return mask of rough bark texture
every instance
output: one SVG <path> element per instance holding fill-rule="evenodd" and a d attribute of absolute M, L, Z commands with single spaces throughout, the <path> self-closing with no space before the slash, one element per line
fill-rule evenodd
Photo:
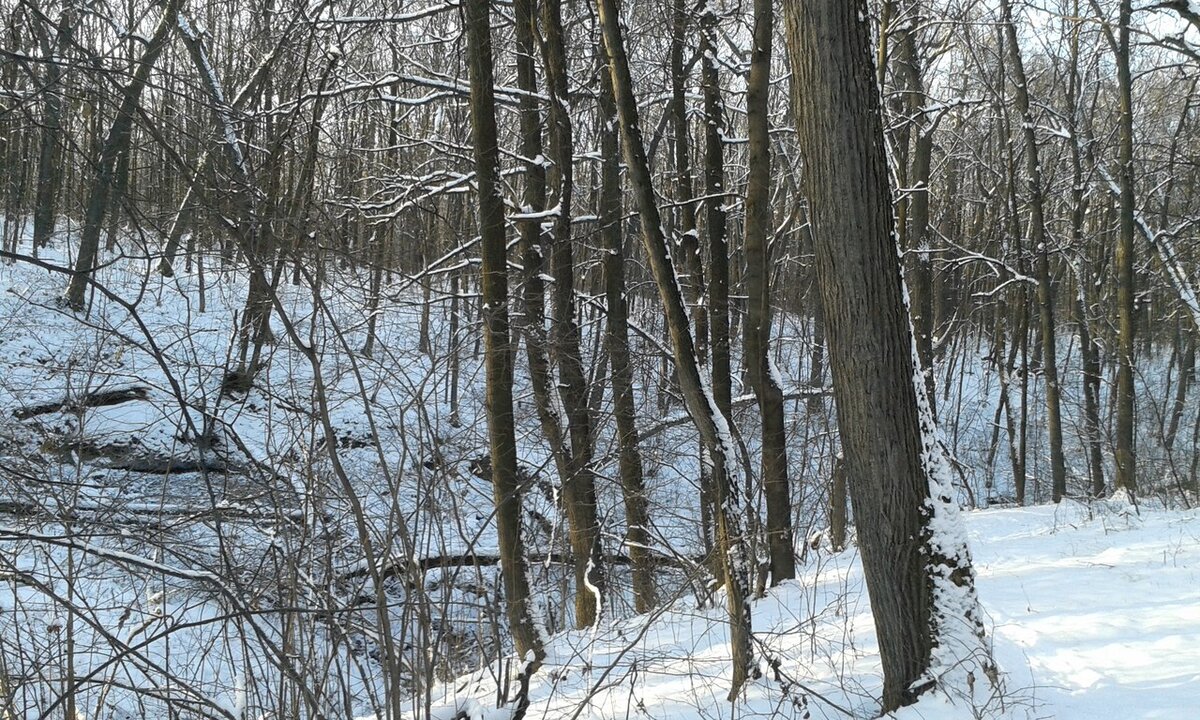
<path fill-rule="evenodd" d="M 926 676 L 935 642 L 933 583 L 928 562 L 930 479 L 916 387 L 912 333 L 904 302 L 876 79 L 871 67 L 867 4 L 842 0 L 788 0 L 784 4 L 796 92 L 793 102 L 812 212 L 817 275 L 820 286 L 848 488 L 857 521 L 857 534 L 878 637 L 884 672 L 883 711 L 910 703 L 933 684 Z"/>
<path fill-rule="evenodd" d="M 499 158 L 496 124 L 489 8 L 488 0 L 466 0 L 465 6 L 471 103 L 471 118 L 479 209 L 482 263 L 483 334 L 486 351 L 486 405 L 498 538 L 508 620 L 518 656 L 533 655 L 535 665 L 540 663 L 545 651 L 533 617 L 521 531 L 520 499 L 513 411 L 513 351 L 509 334 L 507 266 L 504 207 L 498 188 Z"/>
<path fill-rule="evenodd" d="M 614 413 L 619 451 L 618 462 L 627 529 L 626 540 L 632 568 L 635 609 L 638 613 L 649 612 L 656 604 L 653 556 L 650 550 L 649 520 L 636 417 L 636 404 L 628 335 L 628 310 L 624 274 L 624 242 L 621 219 L 620 153 L 617 116 L 610 75 L 601 72 L 600 114 L 599 123 L 602 159 L 600 205 L 600 223 L 602 240 L 607 311 L 606 343 L 610 359 Z"/>

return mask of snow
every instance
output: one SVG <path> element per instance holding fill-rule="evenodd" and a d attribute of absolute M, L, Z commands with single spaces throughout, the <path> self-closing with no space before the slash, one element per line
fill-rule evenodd
<path fill-rule="evenodd" d="M 54 303 L 64 277 L 23 260 L 0 266 L 0 497 L 42 508 L 38 516 L 0 514 L 0 648 L 9 675 L 23 679 L 17 718 L 38 718 L 55 695 L 64 623 L 73 618 L 77 671 L 108 681 L 105 713 L 94 714 L 95 688 L 83 691 L 88 717 L 167 717 L 145 689 L 164 687 L 164 667 L 178 696 L 212 716 L 261 717 L 271 713 L 271 692 L 297 673 L 328 694 L 342 717 L 375 718 L 387 689 L 386 672 L 430 671 L 434 717 L 508 718 L 512 708 L 497 709 L 498 678 L 513 678 L 522 666 L 503 642 L 489 639 L 504 623 L 495 566 L 440 567 L 427 571 L 420 617 L 400 571 L 382 590 L 392 604 L 377 613 L 371 576 L 440 555 L 496 553 L 491 487 L 464 469 L 485 449 L 481 360 L 470 353 L 471 328 L 465 323 L 452 338 L 441 275 L 426 272 L 435 299 L 429 355 L 416 348 L 422 295 L 413 278 L 398 277 L 375 312 L 380 336 L 374 356 L 362 357 L 368 282 L 352 270 L 330 269 L 328 305 L 314 306 L 311 289 L 282 283 L 280 303 L 318 355 L 316 366 L 280 331 L 259 387 L 235 400 L 216 393 L 236 339 L 233 320 L 245 299 L 245 271 L 207 256 L 208 312 L 197 313 L 198 277 L 181 266 L 175 278 L 163 281 L 129 237 L 121 237 L 127 256 L 105 264 L 97 277 L 124 305 L 98 294 L 85 323 Z M 822 543 L 820 516 L 795 534 L 804 540 L 796 580 L 772 589 L 751 607 L 762 679 L 751 681 L 735 709 L 726 700 L 731 678 L 728 617 L 721 593 L 688 576 L 696 549 L 698 453 L 694 428 L 675 421 L 678 405 L 656 414 L 652 383 L 638 376 L 638 403 L 646 464 L 652 552 L 679 561 L 657 573 L 665 605 L 646 616 L 632 616 L 627 596 L 607 594 L 598 624 L 571 632 L 570 568 L 550 558 L 565 551 L 552 462 L 539 434 L 525 370 L 517 367 L 516 416 L 521 467 L 535 475 L 523 503 L 530 532 L 531 614 L 549 649 L 545 664 L 531 679 L 529 718 L 872 717 L 882 682 L 873 622 L 856 549 L 834 554 Z M 1200 703 L 1200 511 L 1112 501 L 958 512 L 953 501 L 934 508 L 945 555 L 972 550 L 982 625 L 1003 679 L 999 694 L 980 672 L 969 678 L 957 658 L 971 656 L 974 626 L 943 627 L 937 667 L 964 675 L 894 718 L 936 720 L 978 717 L 1146 720 L 1183 717 Z M 977 491 L 1003 492 L 1012 479 L 984 458 L 999 387 L 971 340 L 939 412 L 960 418 L 963 431 L 926 444 L 936 496 L 960 499 L 945 471 L 940 445 L 951 448 Z M 60 462 L 46 440 L 74 436 L 162 453 L 208 452 L 263 470 L 240 475 L 184 473 L 156 477 L 115 470 L 80 451 Z M 807 319 L 782 313 L 769 372 L 784 388 L 799 388 L 808 374 Z M 17 421 L 9 412 L 87 389 L 148 386 L 145 400 Z M 656 360 L 662 353 L 659 306 L 633 299 L 634 352 Z M 325 393 L 349 486 L 334 481 L 324 434 L 314 415 L 318 387 Z M 605 552 L 618 552 L 625 541 L 617 491 L 600 483 Z M 732 460 L 741 441 L 754 458 L 753 403 L 718 428 Z M 807 502 L 829 466 L 796 448 L 798 503 Z M 476 654 L 446 661 L 421 627 L 479 642 Z M 459 423 L 449 423 L 446 358 L 453 347 L 461 359 Z M 302 650 L 285 654 L 281 642 L 287 617 L 307 622 Z M 284 613 L 279 567 L 294 567 L 297 615 Z M 787 414 L 793 444 L 811 432 L 799 398 Z M 209 423 L 225 442 L 201 452 L 187 434 Z M 964 612 L 976 602 L 944 583 L 938 604 Z M 66 266 L 69 234 L 43 253 L 44 263 Z M 598 457 L 612 461 L 611 427 L 597 426 Z M 470 238 L 434 265 L 470 259 Z M 1146 361 L 1140 383 L 1160 382 L 1166 371 Z M 1037 381 L 1029 399 L 1031 428 L 1041 423 Z M 73 617 L 54 599 L 68 592 L 81 600 Z M 363 536 L 374 544 L 374 568 L 357 548 Z M 1079 361 L 1064 338 L 1064 374 Z M 365 528 L 349 520 L 354 501 L 365 511 Z M 401 702 L 410 711 L 425 704 L 423 696 Z M 1030 439 L 1035 474 L 1041 439 Z M 392 657 L 381 618 L 392 622 Z M 598 477 L 616 477 L 610 464 L 598 467 Z M 69 566 L 78 568 L 75 583 L 63 582 Z"/>
<path fill-rule="evenodd" d="M 1084 504 L 1068 501 L 1061 505 L 965 512 L 965 527 L 976 558 L 977 581 L 994 653 L 1005 675 L 1004 695 L 992 695 L 985 678 L 976 678 L 973 697 L 952 702 L 938 694 L 888 716 L 905 720 L 957 720 L 974 717 L 1146 720 L 1183 717 L 1200 703 L 1200 512 L 1144 508 L 1140 517 L 1107 500 Z M 550 644 L 546 663 L 531 683 L 529 717 L 560 717 L 621 718 L 639 716 L 679 720 L 732 716 L 724 698 L 729 682 L 727 625 L 721 608 L 701 610 L 681 599 L 660 613 L 623 620 L 594 631 L 559 634 Z M 786 582 L 753 604 L 757 639 L 780 661 L 780 675 L 800 684 L 787 696 L 770 672 L 750 684 L 735 716 L 797 718 L 873 717 L 877 709 L 872 700 L 881 687 L 879 659 L 860 565 L 854 550 L 830 555 L 823 548 L 794 581 Z M 434 707 L 454 707 L 495 696 L 494 668 L 486 668 L 442 687 Z M 593 654 L 589 680 L 581 674 L 580 658 L 585 649 Z"/>

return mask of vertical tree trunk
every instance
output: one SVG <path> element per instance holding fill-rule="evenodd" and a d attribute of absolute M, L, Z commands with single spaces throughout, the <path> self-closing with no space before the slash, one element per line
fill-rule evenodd
<path fill-rule="evenodd" d="M 847 488 L 844 462 L 840 457 L 835 460 L 829 487 L 828 510 L 830 547 L 835 552 L 840 552 L 845 548 L 847 536 Z"/>
<path fill-rule="evenodd" d="M 732 389 L 730 347 L 729 293 L 730 273 L 724 190 L 724 108 L 715 57 L 716 49 L 715 37 L 717 18 L 712 8 L 707 8 L 702 17 L 701 47 L 704 107 L 705 166 L 704 170 L 706 225 L 709 253 L 708 312 L 709 335 L 711 340 L 711 377 L 716 406 L 728 422 L 732 423 Z"/>
<path fill-rule="evenodd" d="M 559 477 L 564 479 L 570 476 L 566 434 L 563 429 L 558 400 L 554 393 L 545 324 L 545 257 L 542 224 L 546 201 L 546 171 L 543 163 L 542 122 L 538 107 L 535 59 L 537 53 L 535 0 L 515 0 L 514 7 L 517 83 L 522 92 L 519 109 L 520 152 L 525 161 L 525 179 L 522 204 L 527 216 L 518 223 L 519 245 L 523 266 L 522 319 L 521 330 L 524 337 L 531 384 L 541 428 L 551 451 Z"/>
<path fill-rule="evenodd" d="M 754 0 L 754 28 L 746 102 L 748 123 L 749 165 L 743 245 L 746 263 L 744 278 L 748 296 L 744 356 L 750 384 L 756 394 L 762 420 L 762 474 L 767 513 L 767 533 L 772 585 L 795 577 L 795 568 L 783 398 L 770 355 L 771 312 L 770 269 L 768 234 L 772 232 L 770 197 L 771 154 L 768 121 L 768 94 L 774 19 L 771 0 Z"/>
<path fill-rule="evenodd" d="M 626 540 L 632 568 L 635 609 L 638 613 L 649 612 L 656 604 L 654 569 L 651 563 L 649 518 L 636 419 L 636 402 L 628 336 L 628 301 L 626 296 L 624 239 L 622 230 L 620 162 L 618 123 L 610 75 L 602 72 L 598 119 L 602 157 L 600 203 L 600 217 L 607 310 L 607 347 L 610 358 L 614 412 L 619 451 L 618 460 L 627 529 Z"/>
<path fill-rule="evenodd" d="M 922 19 L 920 0 L 914 0 L 901 7 L 896 27 L 889 29 L 898 35 L 895 52 L 892 56 L 898 85 L 895 106 L 903 116 L 894 137 L 899 172 L 906 195 L 898 204 L 902 241 L 901 246 L 912 260 L 909 278 L 911 312 L 918 355 L 931 409 L 935 409 L 933 274 L 929 243 L 929 190 L 933 144 L 933 133 L 925 108 L 927 100 L 924 90 L 922 62 L 917 43 L 917 31 Z"/>
<path fill-rule="evenodd" d="M 509 334 L 507 266 L 504 208 L 498 185 L 500 160 L 496 126 L 489 4 L 487 0 L 466 0 L 465 7 L 470 85 L 472 134 L 478 198 L 482 262 L 483 335 L 486 348 L 486 405 L 497 531 L 509 625 L 519 658 L 533 657 L 532 666 L 539 666 L 544 656 L 543 643 L 533 616 L 521 529 L 521 505 L 513 414 L 513 350 Z"/>
<path fill-rule="evenodd" d="M 552 273 L 554 278 L 552 348 L 559 375 L 559 394 L 566 414 L 570 448 L 567 476 L 563 477 L 563 498 L 568 517 L 576 579 L 576 626 L 582 628 L 594 625 L 598 619 L 604 591 L 603 557 L 597 513 L 593 459 L 593 442 L 587 384 L 580 355 L 580 332 L 577 320 L 574 287 L 574 259 L 571 217 L 574 188 L 573 163 L 574 141 L 569 107 L 568 68 L 560 0 L 542 0 L 542 29 L 544 56 L 550 101 L 550 129 L 553 176 L 557 183 L 557 209 L 553 229 Z"/>
<path fill-rule="evenodd" d="M 103 143 L 86 206 L 75 267 L 64 297 L 65 304 L 74 311 L 81 311 L 85 308 L 86 290 L 96 265 L 105 215 L 109 207 L 118 161 L 128 151 L 132 135 L 134 117 L 143 91 L 148 82 L 155 62 L 165 46 L 176 20 L 181 0 L 168 0 L 159 22 L 140 59 L 129 83 L 123 88 L 120 106 Z"/>
<path fill-rule="evenodd" d="M 1133 153 L 1132 80 L 1130 62 L 1130 26 L 1132 10 L 1131 0 L 1121 0 L 1116 58 L 1119 94 L 1119 165 L 1118 180 L 1120 191 L 1119 234 L 1115 257 L 1119 333 L 1118 346 L 1118 368 L 1116 390 L 1117 415 L 1116 426 L 1116 465 L 1115 488 L 1133 494 L 1137 489 L 1134 438 L 1134 361 L 1136 321 L 1133 236 L 1135 207 Z"/>
<path fill-rule="evenodd" d="M 1080 248 L 1076 274 L 1078 287 L 1076 302 L 1081 352 L 1081 375 L 1084 404 L 1084 442 L 1087 452 L 1091 495 L 1095 497 L 1104 496 L 1105 488 L 1099 408 L 1101 375 L 1099 345 L 1092 333 L 1090 312 L 1094 281 L 1083 240 L 1084 223 L 1087 215 L 1088 201 L 1084 182 L 1082 141 L 1079 136 L 1081 121 L 1079 104 L 1081 95 L 1079 40 L 1083 22 L 1080 10 L 1080 0 L 1074 0 L 1075 23 L 1071 35 L 1071 49 L 1068 85 L 1068 119 L 1071 136 L 1070 148 L 1072 175 L 1071 236 L 1072 247 Z"/>
<path fill-rule="evenodd" d="M 60 84 L 62 76 L 62 64 L 56 59 L 71 40 L 76 20 L 74 6 L 67 4 L 60 16 L 53 46 L 45 39 L 43 44 L 47 59 L 44 96 L 44 117 L 39 139 L 38 176 L 34 214 L 33 238 L 33 249 L 35 256 L 39 249 L 47 246 L 54 226 L 57 206 L 57 198 L 62 176 L 59 148 L 61 141 L 62 98 Z"/>
<path fill-rule="evenodd" d="M 965 547 L 934 528 L 929 518 L 945 513 L 943 520 L 957 520 L 948 481 L 942 474 L 931 413 L 922 404 L 924 393 L 904 298 L 875 73 L 870 66 L 868 14 L 865 0 L 789 0 L 785 2 L 799 145 L 805 159 L 820 288 L 847 479 L 884 670 L 883 712 L 907 704 L 950 675 L 939 675 L 942 669 L 963 677 L 968 669 L 935 657 L 934 650 L 954 653 L 938 640 L 947 625 L 964 623 L 980 634 L 970 560 Z M 991 667 L 984 654 L 966 662 Z"/>
<path fill-rule="evenodd" d="M 1045 231 L 1043 184 L 1039 148 L 1037 143 L 1035 119 L 1032 113 L 1024 65 L 1011 12 L 1011 2 L 1003 0 L 1001 4 L 1012 67 L 1015 90 L 1016 109 L 1021 118 L 1025 148 L 1025 167 L 1030 217 L 1028 229 L 1032 246 L 1037 255 L 1038 297 L 1040 308 L 1041 337 L 1046 400 L 1052 484 L 1052 500 L 1058 503 L 1066 493 L 1066 480 L 1057 361 L 1056 337 L 1054 315 L 1054 297 L 1049 268 L 1049 239 Z"/>
<path fill-rule="evenodd" d="M 729 699 L 734 699 L 754 669 L 751 641 L 752 635 L 749 596 L 749 569 L 741 526 L 740 495 L 733 439 L 723 417 L 716 408 L 712 393 L 702 379 L 688 317 L 664 234 L 644 148 L 630 70 L 624 46 L 615 0 L 597 0 L 598 9 L 632 189 L 641 218 L 642 238 L 662 304 L 671 339 L 676 367 L 685 403 L 712 461 L 718 546 L 724 571 L 730 623 L 733 676 Z"/>
<path fill-rule="evenodd" d="M 675 200 L 679 205 L 679 228 L 678 243 L 680 254 L 679 268 L 686 277 L 683 283 L 686 300 L 693 308 L 698 359 L 701 364 L 706 364 L 707 351 L 705 346 L 709 336 L 707 313 L 703 304 L 706 282 L 697 227 L 693 179 L 691 167 L 691 147 L 686 97 L 688 75 L 684 60 L 684 49 L 688 45 L 690 21 L 692 14 L 686 0 L 673 0 L 672 13 L 670 63 L 671 79 L 671 98 L 670 109 L 673 134 L 672 149 L 676 175 Z"/>

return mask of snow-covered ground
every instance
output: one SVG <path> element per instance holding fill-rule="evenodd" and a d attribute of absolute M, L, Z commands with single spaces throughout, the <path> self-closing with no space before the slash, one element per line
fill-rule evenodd
<path fill-rule="evenodd" d="M 1002 693 L 992 693 L 985 678 L 978 679 L 973 703 L 930 696 L 894 715 L 907 720 L 974 717 L 1057 718 L 1064 720 L 1177 720 L 1193 716 L 1200 704 L 1200 512 L 1143 508 L 1140 517 L 1129 506 L 1102 501 L 1087 506 L 1069 501 L 1060 506 L 982 510 L 966 514 L 991 640 L 1004 673 Z M 730 675 L 727 639 L 720 609 L 700 610 L 683 598 L 653 618 L 634 617 L 591 632 L 566 633 L 555 638 L 546 666 L 533 680 L 528 717 L 651 718 L 662 720 L 746 717 L 872 717 L 881 682 L 874 630 L 858 560 L 853 550 L 832 556 L 822 550 L 811 554 L 800 578 L 775 589 L 753 606 L 756 637 L 779 663 L 780 679 L 764 664 L 765 677 L 748 686 L 745 700 L 733 707 L 725 701 Z M 453 717 L 456 710 L 478 710 L 484 718 L 506 717 L 494 709 L 493 667 L 443 687 L 442 717 Z"/>
<path fill-rule="evenodd" d="M 200 313 L 201 276 L 191 271 L 165 280 L 132 246 L 97 276 L 122 304 L 97 292 L 87 316 L 69 314 L 56 302 L 66 276 L 29 262 L 0 265 L 0 684 L 17 718 L 63 717 L 63 697 L 75 696 L 79 718 L 208 717 L 243 720 L 321 713 L 341 718 L 378 716 L 389 695 L 417 718 L 428 703 L 440 717 L 503 718 L 498 680 L 518 671 L 507 651 L 495 565 L 428 566 L 417 584 L 396 560 L 495 554 L 490 485 L 470 469 L 486 450 L 481 365 L 468 312 L 457 336 L 449 333 L 446 290 L 435 288 L 429 353 L 418 348 L 422 295 L 418 286 L 397 276 L 380 309 L 376 352 L 364 356 L 368 277 L 354 268 L 331 270 L 318 303 L 305 285 L 281 284 L 281 304 L 318 353 L 312 364 L 278 326 L 259 380 L 247 393 L 221 391 L 245 294 L 244 274 L 208 256 L 205 311 Z M 856 553 L 800 546 L 802 575 L 755 603 L 752 616 L 764 672 L 735 706 L 726 702 L 730 667 L 721 599 L 702 598 L 706 579 L 687 565 L 699 550 L 696 440 L 679 407 L 662 406 L 655 385 L 664 368 L 653 344 L 634 338 L 654 547 L 674 560 L 659 577 L 666 604 L 650 616 L 631 616 L 628 597 L 615 593 L 599 628 L 555 635 L 546 666 L 533 678 L 528 718 L 871 717 L 882 684 L 873 626 Z M 1005 676 L 1001 693 L 977 677 L 971 699 L 927 697 L 899 718 L 1187 718 L 1200 703 L 1200 513 L 1145 503 L 1139 514 L 1126 505 L 1067 501 L 1061 505 L 966 512 L 990 638 Z M 938 411 L 954 425 L 947 438 L 976 497 L 1010 491 L 1003 448 L 988 466 L 998 385 L 984 360 L 987 341 L 973 337 L 948 358 Z M 554 483 L 519 354 L 516 418 L 522 465 L 533 481 L 526 503 L 535 588 L 553 630 L 570 626 L 569 569 L 549 559 L 566 549 Z M 826 404 L 811 415 L 802 398 L 787 405 L 799 539 L 824 526 L 824 484 L 837 440 Z M 623 527 L 607 396 L 599 398 L 598 459 L 606 552 L 620 552 Z M 776 361 L 788 392 L 806 383 L 809 333 L 804 321 L 780 312 Z M 153 473 L 128 468 L 132 459 L 201 459 L 194 429 L 211 424 L 218 470 Z M 63 398 L 134 387 L 145 389 L 125 402 L 94 408 L 52 407 Z M 1172 396 L 1160 368 L 1146 362 L 1144 404 Z M 584 353 L 596 353 L 602 317 L 584 314 Z M 451 420 L 448 357 L 460 358 L 459 407 Z M 64 236 L 41 259 L 66 268 L 73 238 Z M 656 338 L 656 304 L 635 304 L 634 319 Z M 314 409 L 319 389 L 329 405 L 335 453 Z M 757 450 L 752 411 L 738 417 L 749 452 Z M 1031 471 L 1044 465 L 1044 438 L 1031 431 Z M 1040 423 L 1039 377 L 1032 378 L 1030 428 Z M 1175 462 L 1147 471 L 1172 488 Z M 1065 369 L 1078 361 L 1068 337 L 1062 355 Z M 613 567 L 613 586 L 628 588 L 624 567 Z M 369 547 L 383 587 L 373 585 Z M 330 463 L 334 453 L 344 468 L 344 482 Z M 1155 457 L 1149 440 L 1138 450 Z"/>

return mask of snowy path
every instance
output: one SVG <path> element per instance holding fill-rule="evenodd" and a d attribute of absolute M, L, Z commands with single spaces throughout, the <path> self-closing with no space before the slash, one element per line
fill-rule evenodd
<path fill-rule="evenodd" d="M 1183 720 L 1200 714 L 1200 511 L 1146 510 L 1141 519 L 1103 502 L 1092 509 L 1070 502 L 1059 506 L 989 510 L 966 514 L 984 604 L 998 659 L 1008 678 L 1004 702 L 988 702 L 983 681 L 976 685 L 976 708 L 949 705 L 943 698 L 928 695 L 919 704 L 896 713 L 897 720 L 964 720 L 972 717 L 1079 720 Z M 875 637 L 857 556 L 852 550 L 837 556 L 821 555 L 804 568 L 802 580 L 779 587 L 753 605 L 755 633 L 783 662 L 783 671 L 823 695 L 804 708 L 781 698 L 778 683 L 764 679 L 751 683 L 735 712 L 724 700 L 729 678 L 727 638 L 720 610 L 697 610 L 682 601 L 645 626 L 646 618 L 631 618 L 592 633 L 566 633 L 553 639 L 547 664 L 532 682 L 529 718 L 571 717 L 589 693 L 591 700 L 577 717 L 697 720 L 704 718 L 837 718 L 873 716 L 881 681 Z M 495 693 L 489 671 L 460 679 L 443 699 L 444 717 L 453 717 L 455 708 L 475 710 L 481 718 L 503 718 L 503 711 L 490 710 Z"/>
<path fill-rule="evenodd" d="M 999 639 L 1013 644 L 1027 655 L 1035 680 L 1035 699 L 1048 704 L 1035 715 L 1076 719 L 1177 719 L 1200 716 L 1200 514 L 1147 512 L 1143 519 L 1109 514 L 1087 521 L 1085 510 L 1070 504 L 1059 509 L 1043 507 L 974 513 L 970 527 L 980 577 L 979 588 Z"/>

